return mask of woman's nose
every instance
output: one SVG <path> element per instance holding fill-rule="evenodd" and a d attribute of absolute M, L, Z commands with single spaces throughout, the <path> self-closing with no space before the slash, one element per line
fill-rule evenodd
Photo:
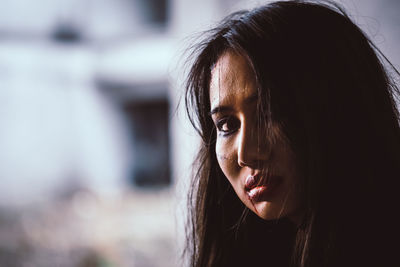
<path fill-rule="evenodd" d="M 237 141 L 237 155 L 238 165 L 241 167 L 245 167 L 245 166 L 256 169 L 262 166 L 263 161 L 267 160 L 268 156 L 266 141 L 267 137 L 258 130 L 251 127 L 242 126 L 239 133 Z"/>

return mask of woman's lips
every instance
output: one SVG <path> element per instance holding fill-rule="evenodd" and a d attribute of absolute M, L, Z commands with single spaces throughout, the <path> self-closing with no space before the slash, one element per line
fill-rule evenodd
<path fill-rule="evenodd" d="M 272 176 L 267 179 L 260 180 L 260 178 L 250 175 L 246 178 L 245 185 L 245 189 L 250 200 L 254 201 L 261 200 L 265 200 L 269 198 L 276 187 L 280 184 L 281 180 L 281 176 Z"/>
<path fill-rule="evenodd" d="M 245 184 L 245 189 L 248 190 L 249 190 L 256 185 L 257 182 L 254 176 L 253 175 L 249 175 L 246 179 Z"/>

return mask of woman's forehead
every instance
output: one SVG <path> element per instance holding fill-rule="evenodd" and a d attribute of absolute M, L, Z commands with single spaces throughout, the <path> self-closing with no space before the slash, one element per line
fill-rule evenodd
<path fill-rule="evenodd" d="M 254 74 L 248 62 L 245 57 L 233 51 L 228 50 L 222 54 L 214 65 L 211 71 L 212 79 L 217 79 L 222 80 L 226 83 L 231 83 L 239 79 L 250 79 Z"/>
<path fill-rule="evenodd" d="M 252 98 L 257 93 L 256 89 L 255 76 L 250 66 L 244 57 L 233 52 L 226 52 L 218 60 L 211 72 L 210 93 L 210 98 L 211 108 L 222 103 L 236 101 L 236 100 Z"/>

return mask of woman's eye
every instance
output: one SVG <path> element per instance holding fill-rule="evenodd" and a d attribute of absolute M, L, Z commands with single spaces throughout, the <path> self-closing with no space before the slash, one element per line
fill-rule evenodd
<path fill-rule="evenodd" d="M 218 121 L 217 121 L 216 125 L 217 129 L 225 135 L 228 135 L 232 133 L 238 129 L 240 125 L 240 122 L 236 119 L 231 117 L 229 118 L 223 118 Z"/>

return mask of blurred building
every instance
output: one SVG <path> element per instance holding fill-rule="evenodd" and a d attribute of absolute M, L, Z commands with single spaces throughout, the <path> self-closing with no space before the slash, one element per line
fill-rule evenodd
<path fill-rule="evenodd" d="M 194 147 L 192 142 L 175 142 L 184 139 L 185 131 L 173 131 L 175 113 L 180 87 L 175 81 L 180 53 L 184 46 L 179 39 L 211 18 L 209 14 L 218 14 L 214 1 L 203 2 L 156 0 L 100 0 L 94 1 L 66 0 L 6 1 L 0 2 L 0 123 L 2 130 L 0 134 L 0 175 L 2 190 L 0 197 L 0 265 L 19 266 L 176 266 L 178 258 L 175 230 L 175 200 L 176 166 L 180 168 L 190 163 Z M 187 124 L 184 117 L 179 122 Z"/>

